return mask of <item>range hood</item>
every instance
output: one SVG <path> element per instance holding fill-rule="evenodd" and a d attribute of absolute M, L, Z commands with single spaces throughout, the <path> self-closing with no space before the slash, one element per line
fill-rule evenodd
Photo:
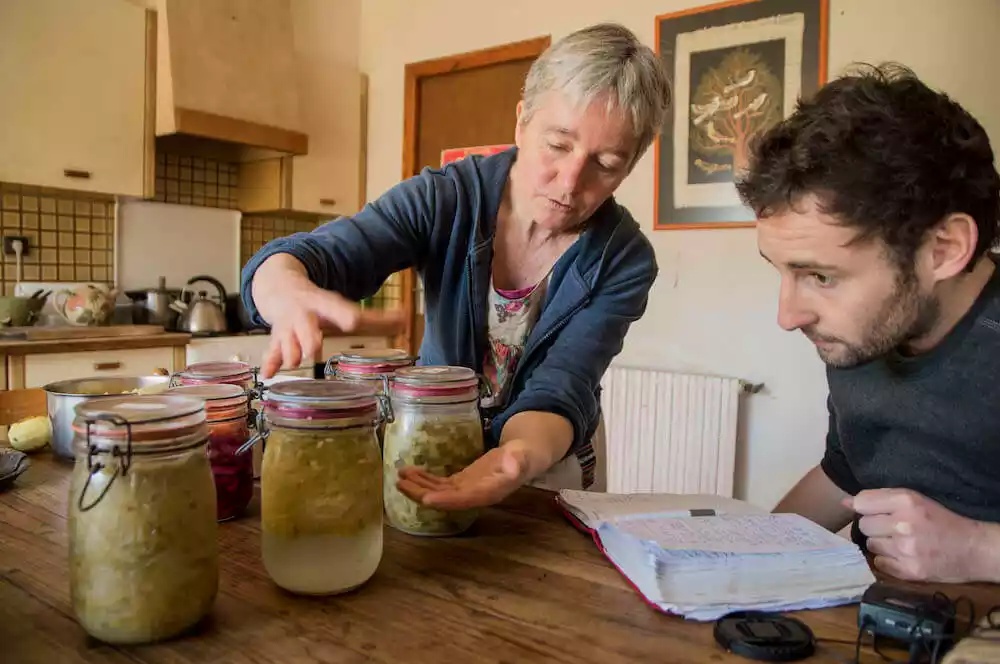
<path fill-rule="evenodd" d="M 195 138 L 202 140 L 219 141 L 244 148 L 259 148 L 286 155 L 308 153 L 308 136 L 301 131 L 290 0 L 145 0 L 148 9 L 155 12 L 155 19 L 147 22 L 155 32 L 155 41 L 149 33 L 146 39 L 156 47 L 155 64 L 156 134 L 157 138 Z"/>

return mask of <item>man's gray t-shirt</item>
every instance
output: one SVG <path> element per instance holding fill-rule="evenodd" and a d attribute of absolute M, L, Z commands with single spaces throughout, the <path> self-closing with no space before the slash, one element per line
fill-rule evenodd
<path fill-rule="evenodd" d="M 830 480 L 851 496 L 864 489 L 907 488 L 933 499 L 955 513 L 980 521 L 1000 522 L 1000 269 L 995 269 L 992 277 L 968 312 L 937 347 L 919 356 L 890 355 L 849 369 L 827 368 L 830 416 L 826 452 L 821 465 Z M 855 519 L 852 535 L 856 543 L 864 544 Z"/>

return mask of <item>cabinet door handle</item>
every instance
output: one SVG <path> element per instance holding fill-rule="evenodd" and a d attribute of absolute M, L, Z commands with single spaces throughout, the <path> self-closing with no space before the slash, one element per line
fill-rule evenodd
<path fill-rule="evenodd" d="M 90 179 L 91 175 L 91 171 L 76 169 L 64 169 L 64 176 L 68 178 L 83 179 Z"/>
<path fill-rule="evenodd" d="M 332 198 L 320 198 L 319 201 L 320 205 L 325 206 L 333 206 L 336 204 L 336 200 Z"/>
<path fill-rule="evenodd" d="M 114 361 L 112 362 L 98 362 L 93 365 L 95 371 L 107 371 L 119 369 L 122 367 L 122 363 L 119 361 Z"/>
<path fill-rule="evenodd" d="M 365 344 L 351 344 L 349 349 L 363 349 L 365 348 Z"/>

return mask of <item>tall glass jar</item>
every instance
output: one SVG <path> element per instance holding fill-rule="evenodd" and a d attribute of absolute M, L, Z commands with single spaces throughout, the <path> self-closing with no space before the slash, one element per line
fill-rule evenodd
<path fill-rule="evenodd" d="M 478 407 L 479 379 L 473 371 L 464 367 L 422 366 L 399 369 L 391 384 L 391 400 L 394 420 L 386 426 L 383 452 L 384 498 L 388 522 L 398 530 L 415 535 L 442 536 L 456 535 L 470 528 L 478 516 L 478 510 L 444 511 L 425 507 L 402 494 L 396 486 L 399 469 L 414 465 L 441 476 L 449 476 L 465 468 L 484 453 L 484 441 L 482 423 Z"/>
<path fill-rule="evenodd" d="M 212 609 L 218 589 L 218 556 L 215 489 L 206 449 L 208 433 L 202 401 L 174 395 L 111 397 L 79 404 L 73 427 L 75 459 L 70 488 L 68 528 L 69 538 L 70 594 L 75 615 L 85 630 L 96 639 L 115 644 L 149 643 L 176 636 L 198 623 Z"/>
<path fill-rule="evenodd" d="M 253 495 L 254 485 L 254 474 L 252 454 L 243 452 L 251 434 L 251 423 L 255 423 L 255 412 L 249 406 L 249 398 L 241 386 L 229 384 L 206 384 L 174 387 L 168 393 L 200 399 L 204 402 L 209 433 L 208 455 L 214 477 L 217 500 L 217 520 L 226 521 L 243 515 Z"/>
<path fill-rule="evenodd" d="M 382 558 L 383 539 L 382 477 L 375 428 L 381 417 L 380 402 L 372 387 L 335 380 L 309 380 L 276 383 L 269 388 L 263 401 L 267 441 L 261 468 L 262 552 L 264 567 L 277 585 L 294 593 L 315 595 L 345 592 L 364 584 L 375 572 Z"/>

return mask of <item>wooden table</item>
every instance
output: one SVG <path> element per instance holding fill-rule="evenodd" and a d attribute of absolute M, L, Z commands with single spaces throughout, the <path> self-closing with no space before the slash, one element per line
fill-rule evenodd
<path fill-rule="evenodd" d="M 31 468 L 0 496 L 0 661 L 11 664 L 44 664 L 88 662 L 187 664 L 313 663 L 370 661 L 419 663 L 534 662 L 598 663 L 635 662 L 707 663 L 748 662 L 723 652 L 713 640 L 711 626 L 664 615 L 649 609 L 602 556 L 588 537 L 573 529 L 554 505 L 551 493 L 525 488 L 500 507 L 487 510 L 472 535 L 448 539 L 415 538 L 387 528 L 383 564 L 368 584 L 349 595 L 319 599 L 296 597 L 275 587 L 259 560 L 259 521 L 256 503 L 248 517 L 220 525 L 221 555 L 220 593 L 212 616 L 191 635 L 152 646 L 117 648 L 90 641 L 75 620 L 69 603 L 65 523 L 69 467 L 45 454 L 33 456 Z M 811 626 L 820 642 L 814 662 L 852 662 L 856 632 L 856 606 L 796 613 Z M 961 587 L 983 607 L 1000 603 L 997 587 Z M 862 662 L 882 662 L 868 647 L 862 650 Z"/>

